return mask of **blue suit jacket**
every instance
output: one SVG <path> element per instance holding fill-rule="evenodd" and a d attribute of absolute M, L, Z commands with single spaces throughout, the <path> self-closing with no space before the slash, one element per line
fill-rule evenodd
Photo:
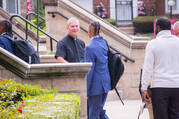
<path fill-rule="evenodd" d="M 0 35 L 0 47 L 1 47 L 5 49 L 13 54 L 14 54 L 14 51 L 12 41 L 11 41 L 3 36 L 4 35 Z"/>
<path fill-rule="evenodd" d="M 95 95 L 99 95 L 105 93 L 107 93 L 110 89 L 110 77 L 108 67 L 108 48 L 106 43 L 102 37 L 98 36 L 92 38 L 90 44 L 86 47 L 85 52 L 85 61 L 88 62 L 92 62 L 92 66 L 90 70 L 87 75 L 87 95 L 90 96 Z"/>

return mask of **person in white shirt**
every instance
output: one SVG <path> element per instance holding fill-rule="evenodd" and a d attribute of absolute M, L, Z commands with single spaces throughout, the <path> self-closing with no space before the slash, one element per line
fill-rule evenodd
<path fill-rule="evenodd" d="M 177 21 L 174 25 L 174 33 L 178 38 L 179 36 L 179 21 Z"/>
<path fill-rule="evenodd" d="M 159 18 L 156 23 L 156 31 L 157 37 L 149 42 L 146 47 L 144 63 L 142 77 L 142 89 L 141 87 L 143 101 L 147 101 L 148 99 L 147 92 L 147 88 L 151 78 L 152 77 L 151 87 L 152 95 L 152 102 L 154 117 L 154 119 L 179 119 L 179 38 L 178 38 L 174 35 L 172 35 L 170 30 L 171 28 L 171 23 L 169 19 L 167 18 Z"/>

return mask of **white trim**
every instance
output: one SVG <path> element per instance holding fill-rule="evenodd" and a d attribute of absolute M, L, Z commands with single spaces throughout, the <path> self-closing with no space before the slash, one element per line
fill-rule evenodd
<path fill-rule="evenodd" d="M 20 7 L 21 5 L 20 4 L 20 0 L 19 0 L 15 0 L 15 9 L 17 10 L 17 1 L 18 1 L 18 13 L 20 16 L 21 11 Z M 3 0 L 3 8 L 6 12 L 7 11 L 7 7 L 6 0 Z M 16 10 L 16 13 L 9 13 L 12 15 L 17 14 L 17 12 Z"/>
<path fill-rule="evenodd" d="M 116 19 L 115 16 L 116 12 L 115 14 L 116 11 L 115 6 L 115 1 L 117 0 L 110 0 L 110 18 L 112 19 Z M 133 18 L 135 18 L 138 14 L 138 9 L 137 4 L 138 0 L 132 0 L 133 4 L 133 8 L 132 6 L 133 12 Z"/>
<path fill-rule="evenodd" d="M 116 19 L 115 16 L 116 13 L 114 12 L 116 12 L 115 7 L 115 0 L 110 0 L 110 19 Z"/>
<path fill-rule="evenodd" d="M 3 0 L 3 9 L 6 10 L 6 2 L 7 1 Z"/>

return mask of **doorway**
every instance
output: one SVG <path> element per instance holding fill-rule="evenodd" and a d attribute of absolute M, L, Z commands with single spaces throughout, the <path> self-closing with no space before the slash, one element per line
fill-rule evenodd
<path fill-rule="evenodd" d="M 125 22 L 132 21 L 133 17 L 133 6 L 132 8 L 133 4 L 132 0 L 115 0 L 116 12 L 116 21 L 119 22 Z"/>

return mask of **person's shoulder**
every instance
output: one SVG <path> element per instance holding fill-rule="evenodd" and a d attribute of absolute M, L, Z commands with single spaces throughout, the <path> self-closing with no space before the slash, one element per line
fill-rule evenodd
<path fill-rule="evenodd" d="M 4 37 L 5 36 L 0 35 L 0 40 L 2 41 L 6 41 L 8 39 Z"/>
<path fill-rule="evenodd" d="M 0 35 L 0 39 L 7 39 L 2 35 Z"/>

